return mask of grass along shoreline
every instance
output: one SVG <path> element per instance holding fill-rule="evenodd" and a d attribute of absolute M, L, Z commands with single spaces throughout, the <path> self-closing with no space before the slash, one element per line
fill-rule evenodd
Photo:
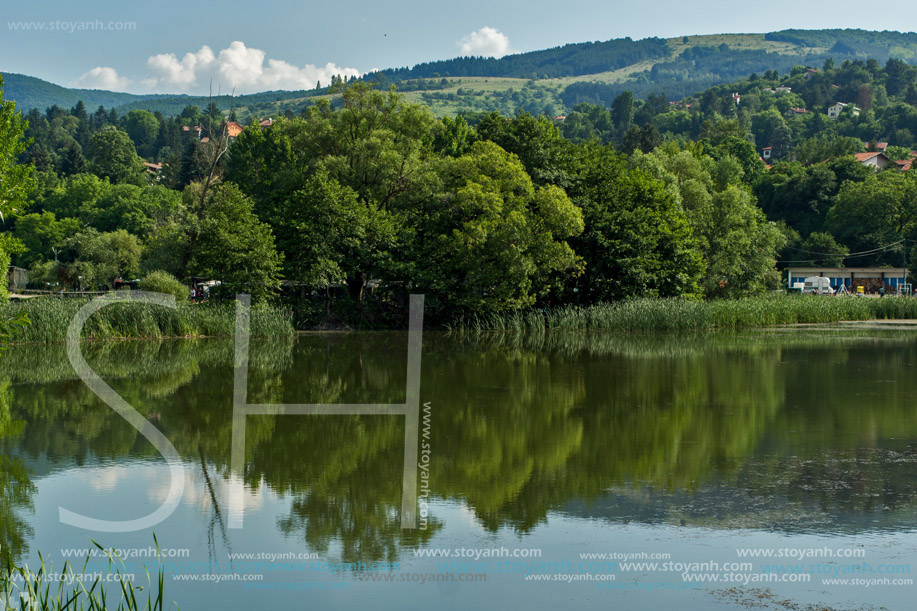
<path fill-rule="evenodd" d="M 87 340 L 154 339 L 215 337 L 232 337 L 235 329 L 235 303 L 231 302 L 216 304 L 197 304 L 183 303 L 173 309 L 147 303 L 118 303 L 109 305 L 91 316 L 84 327 L 82 338 Z M 68 327 L 80 308 L 87 303 L 89 299 L 63 298 L 33 298 L 22 303 L 0 304 L 0 317 L 25 312 L 31 323 L 18 328 L 9 344 L 40 343 L 54 343 L 66 341 Z M 251 315 L 251 329 L 253 337 L 274 338 L 292 337 L 294 333 L 291 312 L 286 308 L 263 303 L 253 305 Z"/>
<path fill-rule="evenodd" d="M 447 327 L 451 332 L 476 334 L 494 332 L 540 333 L 553 330 L 578 331 L 596 330 L 611 331 L 680 331 L 748 328 L 813 323 L 827 323 L 892 319 L 917 319 L 917 298 L 903 297 L 868 298 L 850 296 L 834 297 L 803 295 L 773 294 L 764 296 L 727 300 L 696 301 L 679 299 L 635 299 L 589 306 L 565 306 L 543 309 L 531 309 L 486 316 L 472 316 L 459 319 Z"/>
<path fill-rule="evenodd" d="M 548 331 L 688 331 L 750 328 L 800 324 L 899 319 L 917 319 L 917 298 L 901 297 L 869 298 L 772 294 L 764 296 L 712 301 L 643 298 L 584 306 L 569 305 L 543 309 L 534 308 L 489 315 L 472 315 L 460 318 L 445 327 L 449 331 L 462 334 L 477 334 L 495 332 L 542 333 Z M 83 340 L 103 340 L 232 337 L 235 329 L 235 303 L 179 304 L 176 310 L 146 303 L 120 303 L 109 305 L 90 317 L 83 331 Z M 88 299 L 62 298 L 37 298 L 21 303 L 0 304 L 0 317 L 24 312 L 32 323 L 17 330 L 10 344 L 49 343 L 64 342 L 70 322 Z M 252 337 L 289 338 L 296 334 L 291 311 L 286 307 L 263 303 L 252 306 Z"/>

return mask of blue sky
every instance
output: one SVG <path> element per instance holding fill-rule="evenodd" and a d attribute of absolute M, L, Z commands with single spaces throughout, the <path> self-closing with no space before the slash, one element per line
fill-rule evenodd
<path fill-rule="evenodd" d="M 278 0 L 207 2 L 163 0 L 144 3 L 104 0 L 35 0 L 15 4 L 7 0 L 0 5 L 0 71 L 28 74 L 60 84 L 138 92 L 143 91 L 205 93 L 209 82 L 224 91 L 236 86 L 238 92 L 305 88 L 336 73 L 351 74 L 471 53 L 490 54 L 535 50 L 568 43 L 628 36 L 635 38 L 731 32 L 761 32 L 789 28 L 852 27 L 870 29 L 907 29 L 917 15 L 917 4 L 896 5 L 894 10 L 867 10 L 862 2 L 839 0 L 828 11 L 825 4 L 778 0 L 755 2 L 715 0 L 659 0 L 639 2 L 477 0 L 449 3 L 409 0 L 329 2 Z M 105 30 L 95 29 L 98 21 Z"/>

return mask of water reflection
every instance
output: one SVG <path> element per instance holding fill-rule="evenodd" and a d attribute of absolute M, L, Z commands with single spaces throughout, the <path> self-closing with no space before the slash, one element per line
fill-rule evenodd
<path fill-rule="evenodd" d="M 819 532 L 852 532 L 909 527 L 917 516 L 917 421 L 913 417 L 917 336 L 823 330 L 673 336 L 574 335 L 463 340 L 428 332 L 424 343 L 422 401 L 433 404 L 431 487 L 435 497 L 464 503 L 488 530 L 508 527 L 527 534 L 554 512 L 612 520 Z M 245 481 L 253 498 L 263 490 L 288 499 L 289 509 L 275 527 L 317 552 L 336 548 L 344 561 L 395 560 L 404 546 L 418 546 L 449 525 L 434 517 L 427 531 L 402 531 L 400 525 L 403 426 L 399 418 L 376 416 L 256 416 L 248 418 Z M 70 369 L 63 346 L 18 347 L 0 355 L 0 544 L 18 554 L 24 552 L 30 533 L 27 519 L 34 492 L 32 479 L 86 464 L 127 465 L 159 457 L 144 439 L 93 396 Z M 223 514 L 232 432 L 232 342 L 210 340 L 90 344 L 85 349 L 87 361 L 140 412 L 153 421 L 201 476 L 194 486 L 206 506 L 208 546 L 228 542 Z M 252 345 L 249 397 L 252 403 L 403 402 L 407 335 L 396 333 L 305 335 L 295 341 Z"/>

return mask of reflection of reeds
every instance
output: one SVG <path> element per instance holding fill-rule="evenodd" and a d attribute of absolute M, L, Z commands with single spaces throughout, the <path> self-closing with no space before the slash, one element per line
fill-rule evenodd
<path fill-rule="evenodd" d="M 44 558 L 39 552 L 40 566 L 36 573 L 27 566 L 15 566 L 9 556 L 4 570 L 0 574 L 0 609 L 7 611 L 51 611 L 163 611 L 165 602 L 164 593 L 164 574 L 161 565 L 157 574 L 153 575 L 147 570 L 145 586 L 134 584 L 133 575 L 124 574 L 124 560 L 96 544 L 108 560 L 106 575 L 92 574 L 93 581 L 81 579 L 89 574 L 89 554 L 78 573 L 67 561 L 60 573 L 55 574 L 52 565 L 46 563 Z M 111 583 L 115 583 L 117 588 L 111 588 Z"/>
<path fill-rule="evenodd" d="M 84 339 L 158 338 L 177 337 L 230 337 L 234 334 L 235 316 L 235 304 L 181 304 L 175 309 L 143 303 L 117 303 L 104 308 L 88 319 L 83 335 Z M 14 315 L 19 312 L 26 312 L 32 323 L 18 330 L 14 339 L 15 343 L 49 343 L 65 341 L 69 325 L 86 300 L 78 299 L 36 298 L 20 305 L 0 304 L 0 317 L 7 313 Z M 292 315 L 287 308 L 261 303 L 252 307 L 252 336 L 274 338 L 293 336 Z"/>
<path fill-rule="evenodd" d="M 719 352 L 740 352 L 745 355 L 788 348 L 809 348 L 845 346 L 877 342 L 913 342 L 917 333 L 903 334 L 896 330 L 819 327 L 796 330 L 767 329 L 749 330 L 739 333 L 729 330 L 706 330 L 700 331 L 628 333 L 593 330 L 579 331 L 549 330 L 533 333 L 497 332 L 436 334 L 428 333 L 425 342 L 430 349 L 441 346 L 453 350 L 456 343 L 481 352 L 500 350 L 518 353 L 573 356 L 587 355 L 596 357 L 611 355 L 632 358 L 675 358 L 704 355 Z"/>
<path fill-rule="evenodd" d="M 150 391 L 161 382 L 173 388 L 175 379 L 187 380 L 197 374 L 202 367 L 225 367 L 227 371 L 232 367 L 233 351 L 233 340 L 215 339 L 167 339 L 146 341 L 94 342 L 83 344 L 82 351 L 87 361 L 99 375 L 109 380 L 124 379 L 143 380 L 145 390 Z M 24 344 L 14 346 L 0 354 L 0 380 L 8 379 L 15 383 L 47 383 L 78 379 L 67 357 L 65 345 Z M 280 341 L 255 341 L 251 347 L 249 366 L 251 371 L 278 371 L 289 367 L 295 339 L 291 337 Z"/>
<path fill-rule="evenodd" d="M 452 331 L 465 335 L 476 335 L 492 332 L 532 333 L 541 334 L 546 330 L 679 331 L 744 328 L 805 323 L 824 323 L 881 319 L 917 319 L 917 299 L 905 298 L 874 299 L 850 297 L 833 298 L 795 295 L 774 294 L 733 300 L 696 301 L 677 299 L 634 299 L 583 307 L 570 305 L 554 308 L 524 310 L 480 316 L 476 315 L 460 318 L 448 327 Z"/>

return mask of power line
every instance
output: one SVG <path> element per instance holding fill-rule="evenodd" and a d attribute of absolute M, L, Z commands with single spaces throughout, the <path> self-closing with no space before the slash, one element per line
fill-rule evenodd
<path fill-rule="evenodd" d="M 876 254 L 887 251 L 893 247 L 906 242 L 906 238 L 895 242 L 870 250 L 847 254 L 843 253 L 820 253 L 801 249 L 793 247 L 787 247 L 793 250 L 808 254 L 818 255 L 820 258 L 839 257 L 843 259 L 856 258 Z M 778 263 L 809 263 L 816 259 L 812 258 L 803 260 L 782 260 L 776 262 Z"/>
<path fill-rule="evenodd" d="M 866 255 L 885 250 L 891 247 L 905 242 L 905 238 L 896 242 L 880 247 L 866 251 L 862 251 L 855 253 L 822 253 L 811 251 L 809 251 L 793 247 L 787 247 L 793 250 L 809 254 L 819 255 L 827 257 L 837 256 L 850 257 Z"/>

